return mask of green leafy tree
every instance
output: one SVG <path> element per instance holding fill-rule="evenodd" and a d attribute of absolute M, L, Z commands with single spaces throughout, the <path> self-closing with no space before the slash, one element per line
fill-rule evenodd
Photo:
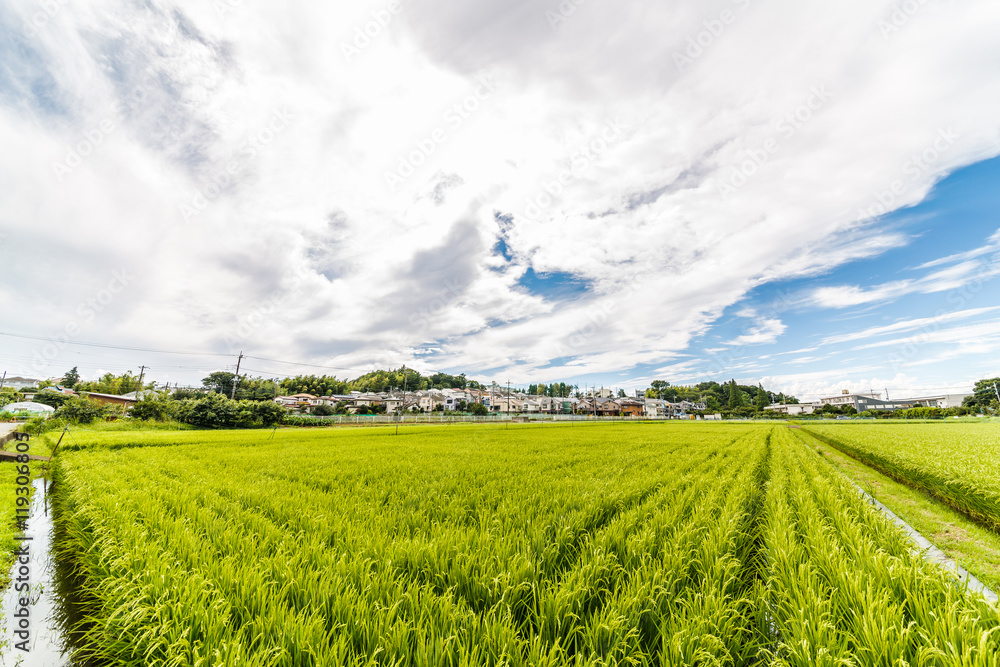
<path fill-rule="evenodd" d="M 976 410 L 995 409 L 993 404 L 997 401 L 996 387 L 1000 387 L 1000 377 L 980 380 L 976 383 L 972 395 L 965 398 L 963 402 L 963 406 L 976 409 Z"/>
<path fill-rule="evenodd" d="M 655 380 L 650 383 L 650 388 L 647 392 L 647 397 L 666 400 L 667 389 L 670 387 L 670 382 L 659 380 Z M 650 391 L 652 392 L 652 396 L 648 396 Z"/>
<path fill-rule="evenodd" d="M 469 411 L 472 415 L 477 416 L 484 416 L 490 413 L 489 412 L 488 408 L 484 405 L 480 403 L 474 403 L 469 406 Z"/>
<path fill-rule="evenodd" d="M 22 393 L 11 387 L 5 387 L 0 390 L 0 406 L 4 406 L 13 403 L 23 401 L 24 397 Z"/>
<path fill-rule="evenodd" d="M 57 409 L 63 406 L 72 397 L 53 391 L 41 391 L 35 394 L 32 400 L 35 402 L 50 406 Z"/>
<path fill-rule="evenodd" d="M 279 391 L 284 395 L 290 395 L 302 393 L 306 393 L 318 396 L 325 396 L 345 394 L 349 392 L 349 383 L 332 376 L 301 375 L 293 378 L 286 378 L 279 383 Z"/>
<path fill-rule="evenodd" d="M 177 401 L 171 399 L 168 393 L 164 391 L 146 395 L 132 406 L 129 411 L 129 415 L 136 419 L 151 421 L 167 421 L 172 417 L 177 405 Z"/>
<path fill-rule="evenodd" d="M 253 401 L 251 410 L 255 423 L 259 423 L 262 427 L 269 427 L 280 423 L 285 419 L 288 414 L 287 410 L 282 406 L 272 401 Z"/>
<path fill-rule="evenodd" d="M 80 379 L 78 369 L 75 365 L 72 369 L 67 372 L 64 376 L 63 382 L 63 386 L 68 388 L 73 389 Z"/>
<path fill-rule="evenodd" d="M 771 403 L 769 394 L 763 388 L 759 383 L 754 403 L 756 408 L 761 411 L 768 407 Z"/>
<path fill-rule="evenodd" d="M 727 407 L 732 410 L 734 410 L 745 406 L 744 395 L 734 380 L 732 380 L 729 384 Z"/>
<path fill-rule="evenodd" d="M 154 382 L 147 383 L 140 387 L 138 377 L 128 371 L 120 376 L 112 373 L 106 373 L 98 381 L 82 382 L 77 382 L 74 387 L 74 391 L 81 392 L 101 393 L 113 395 L 122 395 L 142 389 L 151 389 L 155 386 Z"/>
<path fill-rule="evenodd" d="M 71 422 L 85 424 L 104 419 L 112 413 L 114 406 L 100 404 L 95 401 L 70 396 L 56 411 L 52 416 L 65 419 Z"/>

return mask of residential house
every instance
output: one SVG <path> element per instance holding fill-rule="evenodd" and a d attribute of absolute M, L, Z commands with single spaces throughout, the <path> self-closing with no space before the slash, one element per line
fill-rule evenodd
<path fill-rule="evenodd" d="M 439 406 L 444 406 L 445 396 L 437 391 L 430 391 L 426 392 L 421 392 L 417 399 L 417 402 L 421 410 L 428 413 L 435 411 Z"/>
<path fill-rule="evenodd" d="M 530 398 L 525 398 L 521 400 L 521 413 L 531 413 L 536 414 L 541 412 L 541 408 L 539 402 Z"/>
<path fill-rule="evenodd" d="M 644 401 L 644 414 L 647 418 L 656 419 L 665 419 L 671 416 L 673 412 L 672 404 L 662 399 L 656 399 L 646 398 Z"/>
<path fill-rule="evenodd" d="M 510 396 L 497 396 L 495 402 L 492 408 L 494 412 L 509 413 L 513 414 L 521 412 L 522 406 L 522 400 L 512 395 Z"/>
<path fill-rule="evenodd" d="M 34 379 L 17 376 L 5 378 L 2 382 L 2 387 L 10 387 L 16 390 L 19 390 L 27 388 L 36 387 L 41 380 Z"/>
<path fill-rule="evenodd" d="M 305 393 L 301 393 L 288 396 L 280 396 L 273 399 L 273 401 L 285 407 L 309 412 L 315 407 L 319 405 L 327 404 L 326 400 L 317 396 Z"/>
<path fill-rule="evenodd" d="M 640 417 L 644 416 L 644 402 L 634 399 L 626 398 L 622 398 L 617 401 L 620 406 L 622 416 L 636 417 Z"/>
<path fill-rule="evenodd" d="M 122 406 L 124 409 L 132 406 L 138 401 L 134 398 L 128 398 L 124 396 L 90 392 L 83 392 L 79 395 L 86 399 L 101 404 Z"/>
<path fill-rule="evenodd" d="M 609 398 L 601 398 L 599 397 L 595 399 L 596 401 L 596 412 L 597 416 L 619 416 L 621 413 L 621 405 L 616 400 Z"/>

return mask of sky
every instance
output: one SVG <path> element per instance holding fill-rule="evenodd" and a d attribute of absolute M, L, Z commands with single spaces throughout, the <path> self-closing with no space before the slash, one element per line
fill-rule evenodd
<path fill-rule="evenodd" d="M 407 366 L 513 385 L 556 381 L 636 390 L 659 378 L 677 384 L 734 379 L 809 399 L 847 389 L 896 398 L 969 391 L 977 379 L 1000 374 L 1000 40 L 1000 3 L 984 0 L 847 0 L 843 2 L 527 0 L 401 0 L 342 3 L 207 1 L 0 0 L 0 367 L 11 375 L 55 378 L 76 365 L 84 378 L 128 370 L 164 382 L 197 385 L 210 370 L 235 369 L 267 377 L 314 373 L 350 378 L 376 368 Z"/>

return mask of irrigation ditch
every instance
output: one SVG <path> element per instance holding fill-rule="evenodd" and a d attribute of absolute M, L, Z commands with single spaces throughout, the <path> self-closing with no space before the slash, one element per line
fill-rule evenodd
<path fill-rule="evenodd" d="M 1000 600 L 997 594 L 940 549 L 900 517 L 853 481 L 841 470 L 835 466 L 831 466 L 868 502 L 893 523 L 906 533 L 914 545 L 913 551 L 921 555 L 925 560 L 945 569 L 955 576 L 958 583 L 979 594 L 996 606 Z M 849 454 L 827 440 L 812 433 L 807 433 L 808 436 L 849 456 Z M 808 444 L 800 438 L 799 439 L 803 446 L 809 449 Z M 868 466 L 877 472 L 882 472 L 879 468 Z M 859 462 L 868 465 L 865 461 Z M 892 475 L 886 475 L 893 479 Z"/>
<path fill-rule="evenodd" d="M 23 447 L 30 440 L 26 433 L 14 432 L 4 436 L 4 443 L 17 440 L 19 453 L 1 452 L 0 465 L 22 465 L 19 455 L 29 457 L 29 482 L 19 486 L 30 486 L 30 501 L 25 522 L 21 522 L 25 515 L 17 515 L 18 527 L 15 537 L 18 545 L 9 573 L 10 584 L 2 592 L 2 633 L 0 637 L 0 667 L 83 667 L 72 659 L 72 642 L 66 629 L 74 618 L 72 612 L 75 589 L 68 575 L 68 569 L 57 556 L 53 501 L 53 485 L 50 467 L 51 457 L 31 455 L 29 447 Z"/>

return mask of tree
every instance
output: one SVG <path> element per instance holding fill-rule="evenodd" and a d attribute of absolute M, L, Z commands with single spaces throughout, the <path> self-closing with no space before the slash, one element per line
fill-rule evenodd
<path fill-rule="evenodd" d="M 78 381 L 73 388 L 78 392 L 88 392 L 121 395 L 136 391 L 145 388 L 152 389 L 156 384 L 151 382 L 140 387 L 138 376 L 134 376 L 130 370 L 118 376 L 111 373 L 106 373 L 97 381 L 84 382 Z"/>
<path fill-rule="evenodd" d="M 488 414 L 489 412 L 488 408 L 484 405 L 480 403 L 474 403 L 469 406 L 469 410 L 472 415 L 477 416 L 483 416 Z"/>
<path fill-rule="evenodd" d="M 981 409 L 993 407 L 993 403 L 997 401 L 997 388 L 1000 387 L 1000 377 L 979 380 L 975 385 L 973 395 L 965 398 L 962 406 Z"/>
<path fill-rule="evenodd" d="M 670 384 L 669 382 L 660 380 L 653 380 L 650 385 L 650 387 L 654 395 L 650 398 L 665 399 L 665 395 Z"/>
<path fill-rule="evenodd" d="M 755 407 L 759 410 L 763 410 L 771 403 L 769 394 L 763 389 L 762 384 L 759 384 L 755 400 Z"/>
<path fill-rule="evenodd" d="M 94 401 L 83 399 L 76 397 L 70 397 L 62 406 L 57 409 L 53 416 L 66 419 L 72 422 L 84 424 L 92 422 L 99 419 L 103 419 L 110 413 L 113 408 L 109 405 L 103 405 Z"/>
<path fill-rule="evenodd" d="M 11 387 L 5 387 L 0 390 L 0 407 L 23 400 L 24 398 L 23 394 Z"/>
<path fill-rule="evenodd" d="M 626 393 L 623 389 L 619 389 L 617 395 L 619 398 L 623 398 L 626 397 Z"/>
<path fill-rule="evenodd" d="M 236 377 L 234 373 L 223 371 L 217 371 L 212 373 L 207 377 L 202 379 L 203 386 L 215 393 L 223 395 L 227 397 L 231 395 L 233 388 L 233 384 Z"/>
<path fill-rule="evenodd" d="M 147 394 L 130 408 L 129 413 L 130 416 L 137 419 L 153 421 L 166 421 L 171 418 L 177 405 L 177 401 L 171 400 L 168 394 L 165 392 L 153 394 Z"/>
<path fill-rule="evenodd" d="M 71 397 L 56 391 L 41 391 L 36 393 L 33 399 L 34 402 L 40 403 L 57 409 L 64 405 Z"/>
<path fill-rule="evenodd" d="M 72 389 L 79 382 L 80 378 L 78 371 L 78 369 L 75 365 L 73 368 L 64 375 L 63 386 Z"/>
<path fill-rule="evenodd" d="M 728 395 L 728 404 L 727 406 L 730 410 L 745 407 L 744 395 L 734 380 L 730 381 Z"/>

